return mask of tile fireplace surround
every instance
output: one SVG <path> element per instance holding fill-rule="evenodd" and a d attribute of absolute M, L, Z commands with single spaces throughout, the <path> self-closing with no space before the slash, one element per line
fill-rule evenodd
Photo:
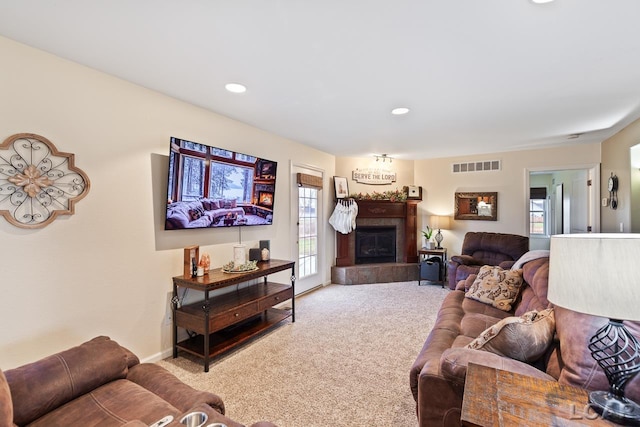
<path fill-rule="evenodd" d="M 355 264 L 355 233 L 343 234 L 336 232 L 336 242 L 337 253 L 335 266 L 331 268 L 331 275 L 332 283 L 341 284 L 354 284 L 377 283 L 418 280 L 417 229 L 417 201 L 398 202 L 362 200 L 358 202 L 358 215 L 356 219 L 356 229 L 360 226 L 396 226 L 396 263 Z"/>

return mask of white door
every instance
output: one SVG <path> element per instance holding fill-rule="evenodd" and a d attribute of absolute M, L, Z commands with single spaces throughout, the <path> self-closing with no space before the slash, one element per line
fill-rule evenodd
<path fill-rule="evenodd" d="M 293 234 L 296 238 L 294 245 L 293 252 L 296 256 L 296 274 L 297 278 L 295 287 L 296 295 L 322 285 L 322 279 L 320 271 L 323 237 L 320 232 L 321 226 L 324 222 L 322 204 L 321 190 L 308 187 L 299 187 L 297 183 L 297 174 L 302 173 L 315 176 L 323 177 L 323 172 L 312 168 L 292 165 L 292 183 L 293 187 L 291 193 L 292 218 Z"/>
<path fill-rule="evenodd" d="M 587 233 L 589 224 L 588 223 L 589 209 L 587 176 L 586 171 L 583 173 L 578 173 L 577 175 L 573 180 L 571 199 L 570 222 L 570 233 Z"/>
<path fill-rule="evenodd" d="M 563 234 L 563 209 L 564 187 L 562 183 L 555 185 L 555 191 L 553 209 L 553 215 L 554 221 L 551 235 L 559 234 Z"/>

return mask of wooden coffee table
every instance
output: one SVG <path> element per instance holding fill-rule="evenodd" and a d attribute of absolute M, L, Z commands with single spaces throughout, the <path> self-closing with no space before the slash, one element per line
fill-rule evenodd
<path fill-rule="evenodd" d="M 549 381 L 475 364 L 469 364 L 466 377 L 461 419 L 463 426 L 498 426 L 502 427 L 521 426 L 615 426 L 615 424 L 604 420 L 588 406 L 588 390 L 560 384 L 554 381 Z"/>

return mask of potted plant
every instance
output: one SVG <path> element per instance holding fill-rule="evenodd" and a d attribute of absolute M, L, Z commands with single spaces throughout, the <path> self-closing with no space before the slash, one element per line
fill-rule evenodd
<path fill-rule="evenodd" d="M 424 244 L 424 248 L 429 249 L 434 249 L 436 243 L 431 240 L 433 232 L 433 229 L 428 226 L 425 228 L 427 229 L 422 231 L 425 240 Z"/>

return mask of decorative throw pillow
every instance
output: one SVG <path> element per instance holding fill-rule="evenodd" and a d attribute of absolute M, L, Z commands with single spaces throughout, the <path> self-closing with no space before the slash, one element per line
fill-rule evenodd
<path fill-rule="evenodd" d="M 201 199 L 201 202 L 204 210 L 208 211 L 213 210 L 213 209 L 212 205 L 213 201 L 209 199 L 203 199 L 205 198 Z"/>
<path fill-rule="evenodd" d="M 189 216 L 192 222 L 198 219 L 202 216 L 202 213 L 197 209 L 190 209 L 189 212 Z"/>
<path fill-rule="evenodd" d="M 480 349 L 525 362 L 534 362 L 544 355 L 551 344 L 555 333 L 555 319 L 553 307 L 542 311 L 530 311 L 519 317 L 506 317 L 484 331 L 465 348 Z"/>
<path fill-rule="evenodd" d="M 510 311 L 513 303 L 516 299 L 523 283 L 522 270 L 505 270 L 497 266 L 490 266 L 486 265 L 481 267 L 473 283 L 465 294 L 466 297 L 491 305 L 503 311 Z"/>

